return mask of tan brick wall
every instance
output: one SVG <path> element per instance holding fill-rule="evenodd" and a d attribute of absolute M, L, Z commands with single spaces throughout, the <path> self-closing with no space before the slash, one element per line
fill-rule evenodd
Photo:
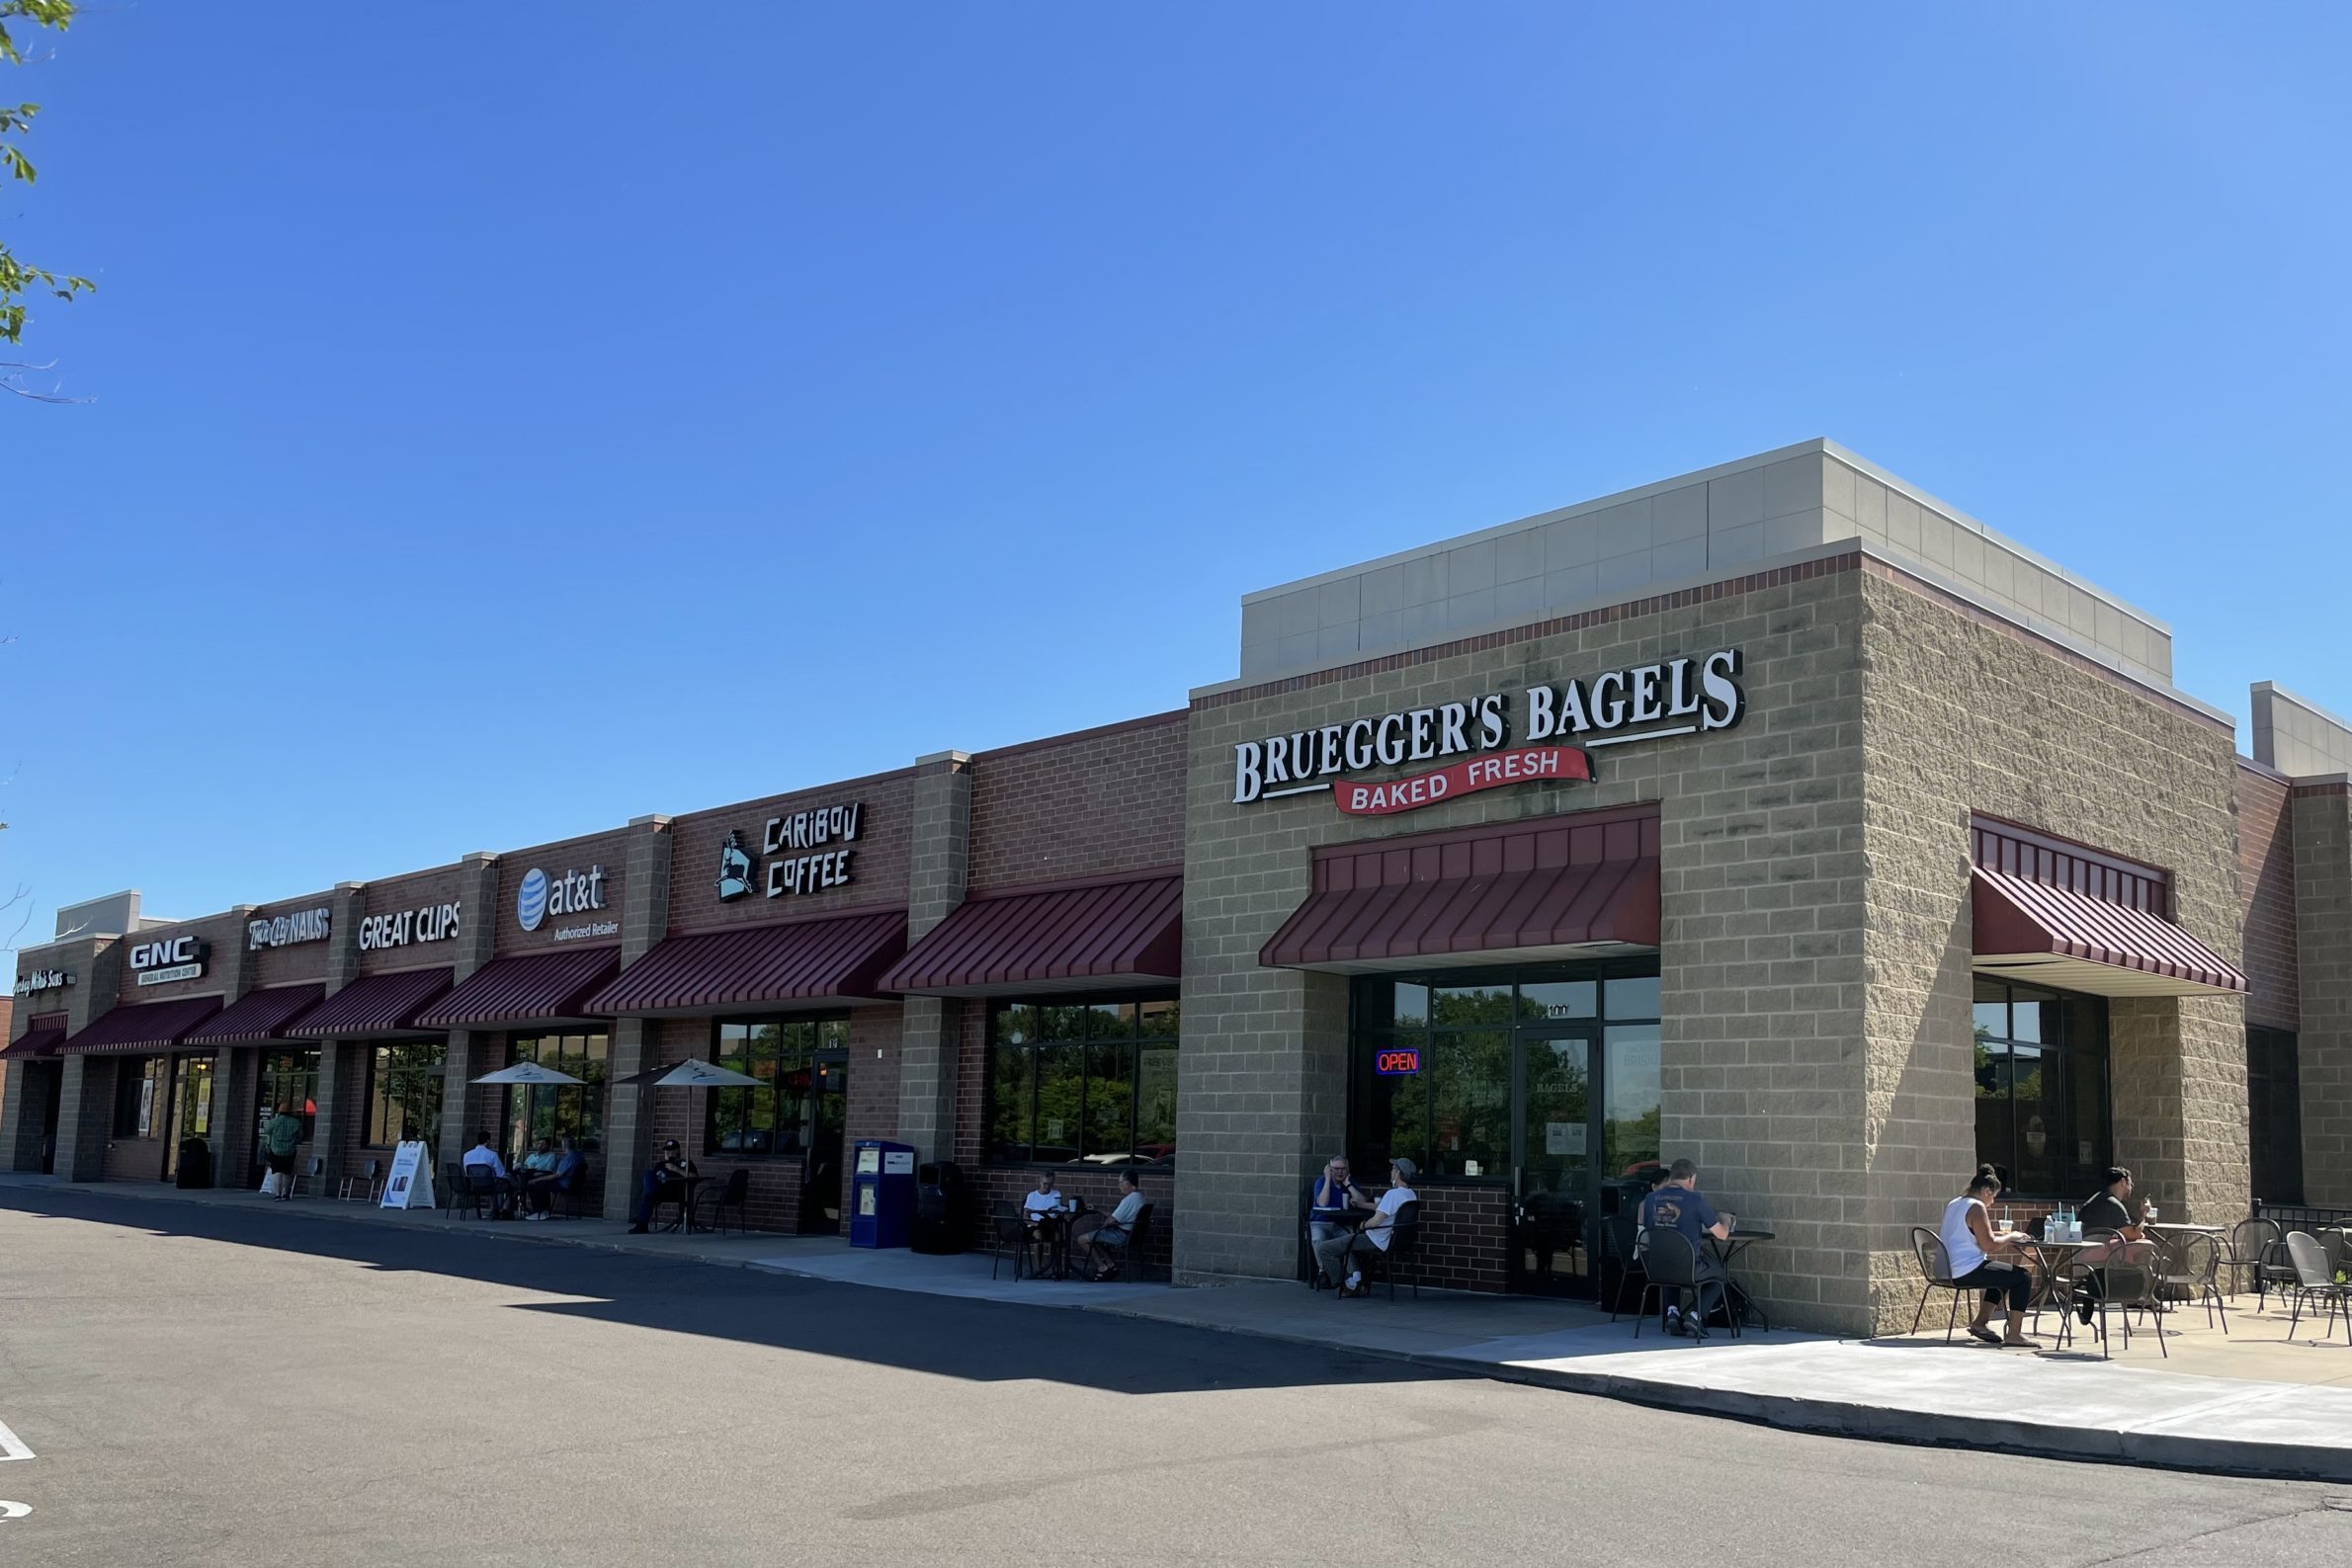
<path fill-rule="evenodd" d="M 1860 1322 L 1868 1303 L 1850 1263 L 1862 1240 L 1862 803 L 1858 556 L 1849 556 L 1406 656 L 1388 656 L 1337 675 L 1202 698 L 1193 708 L 1179 1170 L 1187 1203 L 1176 1258 L 1181 1276 L 1290 1276 L 1295 1270 L 1300 1193 L 1313 1165 L 1345 1135 L 1347 982 L 1340 976 L 1259 968 L 1257 949 L 1308 892 L 1311 851 L 1319 845 L 1648 801 L 1661 803 L 1663 1133 L 1670 1154 L 1698 1158 L 1717 1200 L 1782 1236 L 1749 1256 L 1748 1274 L 1779 1316 L 1830 1328 Z M 1321 794 L 1232 805 L 1232 746 L 1265 735 L 1499 690 L 1512 691 L 1514 737 L 1522 731 L 1522 687 L 1728 645 L 1744 649 L 1748 716 L 1736 729 L 1598 751 L 1600 783 L 1487 791 L 1389 819 L 1348 819 Z"/>
<path fill-rule="evenodd" d="M 2301 1028 L 2298 1038 L 2306 1200 L 2315 1204 L 2352 1206 L 2352 796 L 2341 784 L 2298 784 L 2292 800 L 2301 986 Z"/>
<path fill-rule="evenodd" d="M 2238 956 L 2240 911 L 2233 793 L 2237 772 L 2229 728 L 2047 647 L 1877 566 L 1863 586 L 1863 701 L 1868 987 L 1863 1009 L 1869 1110 L 1853 1154 L 1867 1164 L 1869 1195 L 1864 1232 L 1881 1325 L 1908 1312 L 1914 1288 L 1906 1229 L 1930 1222 L 1974 1166 L 1968 817 L 1982 811 L 2171 870 L 2178 922 L 2232 961 Z M 2116 1154 L 2170 1212 L 2223 1224 L 2242 1215 L 2248 1185 L 2242 1003 L 2235 998 L 2118 1000 L 2112 1007 Z"/>
<path fill-rule="evenodd" d="M 2289 784 L 2241 763 L 2236 776 L 2235 794 L 2243 938 L 2243 966 L 2250 983 L 2245 1012 L 2249 1024 L 2291 1031 L 2300 1027 L 2293 821 Z"/>

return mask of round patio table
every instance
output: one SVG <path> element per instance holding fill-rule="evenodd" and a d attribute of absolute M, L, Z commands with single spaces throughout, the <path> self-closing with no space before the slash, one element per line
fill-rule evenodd
<path fill-rule="evenodd" d="M 1728 1238 L 1717 1238 L 1710 1234 L 1706 1238 L 1708 1246 L 1725 1271 L 1726 1310 L 1739 1312 L 1743 1318 L 1751 1318 L 1767 1332 L 1771 1331 L 1769 1316 L 1760 1305 L 1731 1276 L 1731 1265 L 1750 1244 L 1777 1240 L 1776 1232 L 1764 1229 L 1735 1229 Z"/>

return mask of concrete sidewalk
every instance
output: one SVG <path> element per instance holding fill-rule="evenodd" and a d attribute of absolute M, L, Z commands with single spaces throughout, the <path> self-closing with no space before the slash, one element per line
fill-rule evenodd
<path fill-rule="evenodd" d="M 2289 1339 L 2286 1312 L 2253 1312 L 2251 1296 L 2236 1298 L 2226 1338 L 2192 1310 L 2171 1317 L 2162 1342 L 2143 1329 L 2112 1361 L 2050 1341 L 2039 1354 L 2000 1351 L 1938 1334 L 1861 1341 L 1782 1331 L 1695 1344 L 1658 1335 L 1581 1304 L 1434 1291 L 1343 1303 L 1296 1284 L 1251 1281 L 1202 1287 L 992 1278 L 986 1254 L 940 1257 L 851 1248 L 835 1237 L 628 1235 L 621 1223 L 595 1220 L 493 1224 L 308 1198 L 279 1205 L 252 1194 L 114 1184 L 75 1187 L 42 1178 L 0 1176 L 0 1187 L 41 1187 L 64 1203 L 82 1195 L 235 1207 L 270 1207 L 290 1218 L 445 1227 L 517 1242 L 578 1246 L 759 1269 L 849 1284 L 968 1299 L 1108 1313 L 1359 1351 L 1422 1365 L 1827 1434 L 2326 1481 L 2352 1481 L 2352 1343 L 2324 1342 L 2309 1320 Z"/>

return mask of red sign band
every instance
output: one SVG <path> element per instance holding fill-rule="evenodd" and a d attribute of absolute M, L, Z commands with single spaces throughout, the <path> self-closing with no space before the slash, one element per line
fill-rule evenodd
<path fill-rule="evenodd" d="M 1584 749 L 1571 746 L 1535 746 L 1477 756 L 1427 774 L 1378 783 L 1342 781 L 1333 785 L 1334 799 L 1340 810 L 1353 815 L 1386 815 L 1416 809 L 1452 797 L 1497 787 L 1541 782 L 1591 782 L 1592 776 L 1590 757 Z"/>

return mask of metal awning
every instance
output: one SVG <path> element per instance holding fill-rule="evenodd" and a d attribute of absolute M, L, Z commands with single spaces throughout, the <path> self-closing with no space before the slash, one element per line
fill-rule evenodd
<path fill-rule="evenodd" d="M 512 1024 L 580 1021 L 594 1017 L 588 1004 L 592 994 L 614 975 L 619 963 L 619 948 L 610 946 L 514 956 L 492 961 L 418 1016 L 418 1026 L 430 1030 L 489 1028 Z"/>
<path fill-rule="evenodd" d="M 294 1022 L 289 1032 L 303 1037 L 375 1037 L 420 1032 L 416 1016 L 450 990 L 454 980 L 454 968 L 444 965 L 413 970 L 364 976 L 324 1000 Z"/>
<path fill-rule="evenodd" d="M 1497 827 L 1334 847 L 1316 853 L 1313 890 L 1261 950 L 1266 965 L 1354 972 L 1412 966 L 1434 958 L 1573 956 L 1659 945 L 1661 920 L 1657 815 L 1649 812 L 1593 814 L 1600 820 L 1557 817 Z"/>
<path fill-rule="evenodd" d="M 22 1061 L 55 1056 L 67 1032 L 63 1026 L 31 1027 L 23 1036 L 0 1047 L 0 1059 Z"/>
<path fill-rule="evenodd" d="M 257 1042 L 287 1037 L 290 1032 L 286 1026 L 319 1002 L 325 991 L 322 983 L 256 989 L 191 1031 L 184 1037 L 184 1043 L 213 1045 Z"/>
<path fill-rule="evenodd" d="M 220 1010 L 220 1000 L 214 995 L 115 1007 L 62 1042 L 60 1049 L 66 1053 L 99 1052 L 120 1053 L 168 1051 L 177 1047 L 183 1035 Z"/>
<path fill-rule="evenodd" d="M 1972 870 L 1974 971 L 2105 996 L 2239 995 L 2248 989 L 2244 974 L 2183 929 L 2149 911 L 2088 893 L 1978 866 Z"/>
<path fill-rule="evenodd" d="M 1183 881 L 1178 873 L 1150 877 L 990 894 L 965 902 L 919 941 L 882 981 L 892 992 L 943 996 L 987 994 L 1017 988 L 1090 989 L 1177 981 L 1181 976 Z"/>
<path fill-rule="evenodd" d="M 825 1005 L 875 1000 L 881 995 L 882 974 L 905 949 L 906 913 L 894 908 L 668 938 L 601 990 L 587 1004 L 595 1013 L 637 1016 L 696 1013 L 743 1006 L 777 1004 Z"/>

